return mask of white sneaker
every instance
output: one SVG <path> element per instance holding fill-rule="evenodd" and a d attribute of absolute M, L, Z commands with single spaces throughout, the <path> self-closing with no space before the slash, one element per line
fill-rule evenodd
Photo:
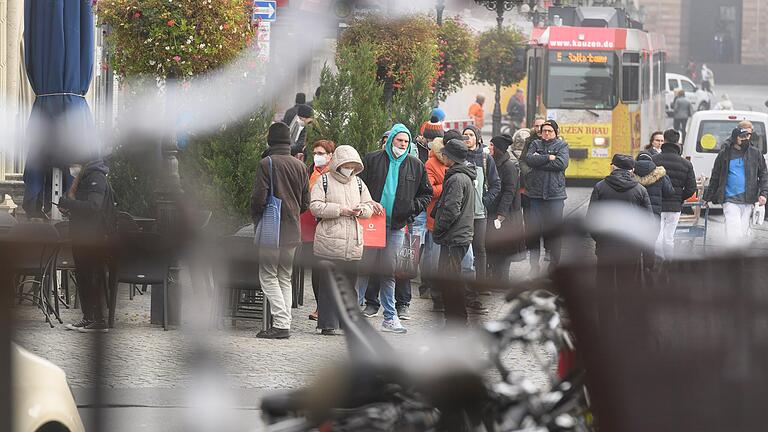
<path fill-rule="evenodd" d="M 387 320 L 382 321 L 382 332 L 388 332 L 400 334 L 404 334 L 407 333 L 407 329 L 401 324 L 399 319 L 395 316 L 393 319 Z"/>

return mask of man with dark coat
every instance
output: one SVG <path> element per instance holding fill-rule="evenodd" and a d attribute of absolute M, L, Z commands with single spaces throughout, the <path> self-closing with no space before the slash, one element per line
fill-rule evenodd
<path fill-rule="evenodd" d="M 660 227 L 660 221 L 663 199 L 669 199 L 675 192 L 670 179 L 666 174 L 665 168 L 661 166 L 657 167 L 653 162 L 650 154 L 646 152 L 642 152 L 638 155 L 633 176 L 637 182 L 645 188 L 649 195 L 652 209 L 656 219 L 656 230 L 654 239 L 658 238 Z M 653 268 L 655 261 L 655 251 L 651 249 L 643 252 L 645 268 L 649 269 Z"/>
<path fill-rule="evenodd" d="M 491 238 L 494 234 L 504 232 L 512 232 L 522 235 L 523 225 L 521 205 L 520 182 L 520 172 L 517 161 L 513 160 L 508 151 L 513 142 L 513 138 L 508 134 L 492 137 L 490 148 L 493 159 L 500 177 L 502 186 L 501 193 L 488 209 L 489 213 L 486 238 Z M 509 247 L 501 253 L 488 253 L 489 270 L 492 278 L 496 280 L 507 281 L 509 277 L 509 267 L 511 263 L 511 255 L 524 251 L 523 244 L 516 247 Z"/>
<path fill-rule="evenodd" d="M 282 120 L 283 123 L 290 125 L 294 119 L 297 113 L 299 105 L 306 104 L 306 95 L 303 93 L 297 93 L 295 97 L 295 105 L 287 110 L 286 111 Z"/>
<path fill-rule="evenodd" d="M 726 140 L 714 163 L 709 186 L 704 195 L 704 200 L 718 204 L 722 204 L 725 218 L 726 237 L 728 244 L 741 245 L 748 239 L 750 219 L 754 204 L 765 205 L 768 197 L 768 173 L 765 160 L 759 150 L 751 144 L 752 133 L 750 129 L 737 127 L 733 130 L 730 138 Z"/>
<path fill-rule="evenodd" d="M 681 156 L 682 149 L 679 144 L 680 138 L 680 133 L 673 129 L 669 129 L 664 132 L 665 143 L 661 146 L 661 153 L 652 157 L 653 162 L 658 166 L 664 167 L 667 175 L 670 179 L 675 192 L 672 196 L 663 198 L 662 203 L 660 233 L 656 243 L 656 254 L 664 259 L 671 259 L 674 249 L 674 234 L 677 227 L 682 209 L 683 202 L 697 192 L 696 179 L 692 163 Z"/>
<path fill-rule="evenodd" d="M 411 133 L 403 124 L 395 124 L 390 132 L 383 149 L 369 153 L 363 158 L 364 170 L 359 176 L 368 187 L 375 204 L 376 214 L 386 213 L 387 230 L 386 247 L 380 250 L 373 250 L 364 258 L 366 262 L 375 264 L 382 273 L 379 278 L 380 288 L 380 301 L 384 308 L 384 320 L 382 324 L 382 332 L 407 333 L 406 329 L 400 322 L 395 310 L 395 287 L 394 264 L 397 251 L 403 243 L 405 237 L 404 228 L 407 224 L 412 223 L 417 215 L 426 209 L 432 197 L 432 189 L 429 183 L 424 165 L 419 159 L 408 154 L 411 144 Z M 368 275 L 362 273 L 358 283 L 359 289 L 359 298 L 362 302 L 368 286 Z M 366 307 L 365 316 L 374 316 L 379 310 L 369 311 Z"/>
<path fill-rule="evenodd" d="M 109 169 L 100 158 L 81 165 L 77 164 L 69 170 L 75 179 L 68 193 L 60 198 L 58 206 L 64 213 L 69 215 L 69 231 L 72 242 L 72 251 L 75 263 L 78 289 L 84 318 L 75 324 L 66 325 L 66 329 L 84 332 L 106 332 L 108 328 L 103 313 L 106 302 L 105 295 L 107 258 L 106 247 L 107 237 L 115 230 L 115 209 L 113 193 L 107 179 Z"/>
<path fill-rule="evenodd" d="M 646 189 L 638 183 L 633 174 L 635 162 L 630 155 L 614 154 L 611 164 L 612 171 L 606 178 L 597 183 L 593 190 L 587 214 L 589 215 L 594 205 L 601 202 L 623 202 L 631 206 L 642 209 L 647 212 L 649 216 L 653 213 L 649 195 Z M 615 262 L 620 259 L 633 260 L 639 260 L 642 250 L 622 242 L 593 235 L 596 243 L 596 253 L 599 265 L 608 262 Z"/>
<path fill-rule="evenodd" d="M 562 223 L 564 206 L 564 202 L 567 197 L 566 191 L 565 172 L 569 164 L 569 149 L 567 143 L 559 138 L 559 127 L 556 121 L 550 120 L 543 123 L 539 131 L 539 139 L 534 140 L 530 145 L 523 159 L 531 170 L 525 178 L 526 189 L 525 193 L 529 201 L 529 210 L 526 219 L 526 229 L 530 228 L 530 232 L 539 232 L 550 226 Z M 544 238 L 544 246 L 550 253 L 550 269 L 559 264 L 561 253 L 561 243 L 559 238 Z M 538 238 L 529 242 L 531 272 L 535 274 L 539 273 L 540 243 Z"/>
<path fill-rule="evenodd" d="M 282 201 L 279 242 L 279 249 L 262 247 L 259 251 L 260 261 L 259 277 L 262 290 L 269 300 L 274 320 L 274 327 L 258 333 L 256 337 L 271 339 L 287 339 L 290 335 L 292 296 L 292 288 L 291 283 L 294 254 L 297 246 L 301 243 L 299 218 L 301 213 L 308 209 L 310 200 L 306 165 L 290 155 L 290 130 L 285 123 L 274 123 L 269 128 L 267 136 L 268 149 L 262 154 L 251 197 L 251 213 L 254 227 L 258 226 L 264 212 L 270 192 L 270 160 L 272 165 L 272 180 L 274 188 L 270 193 Z"/>
<path fill-rule="evenodd" d="M 297 105 L 297 113 L 293 120 L 289 125 L 290 130 L 291 148 L 291 154 L 303 161 L 307 150 L 305 147 L 306 143 L 307 128 L 314 121 L 314 113 L 313 108 L 305 104 Z"/>
<path fill-rule="evenodd" d="M 452 139 L 445 144 L 442 153 L 446 159 L 448 168 L 443 185 L 443 192 L 433 210 L 435 221 L 433 231 L 434 241 L 441 246 L 438 267 L 446 274 L 457 279 L 457 283 L 442 283 L 443 290 L 442 294 L 446 318 L 449 323 L 466 325 L 467 314 L 465 298 L 466 287 L 460 281 L 461 263 L 468 250 L 474 236 L 475 196 L 476 192 L 474 184 L 477 174 L 475 167 L 467 163 L 467 146 L 459 139 Z"/>

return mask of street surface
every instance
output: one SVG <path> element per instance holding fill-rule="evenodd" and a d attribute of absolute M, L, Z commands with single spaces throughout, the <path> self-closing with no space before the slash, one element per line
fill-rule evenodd
<path fill-rule="evenodd" d="M 127 287 L 121 287 L 116 327 L 106 335 L 105 403 L 111 408 L 105 410 L 111 431 L 187 431 L 189 423 L 200 424 L 195 416 L 199 410 L 184 408 L 195 407 L 203 395 L 224 391 L 228 416 L 243 425 L 255 426 L 259 415 L 257 407 L 260 396 L 270 390 L 300 387 L 310 382 L 325 367 L 345 357 L 344 336 L 320 336 L 307 316 L 315 307 L 308 280 L 305 306 L 293 310 L 293 326 L 291 338 L 285 342 L 255 339 L 255 324 L 239 323 L 234 329 L 227 324 L 223 329 L 192 333 L 187 327 L 165 331 L 149 324 L 149 295 L 138 296 L 129 301 Z M 35 308 L 26 304 L 16 307 L 17 320 L 16 339 L 20 345 L 60 366 L 67 374 L 86 423 L 90 421 L 88 415 L 93 412 L 89 391 L 95 379 L 89 368 L 93 361 L 92 336 L 66 330 L 60 324 L 53 329 L 48 328 Z M 408 335 L 384 335 L 402 355 L 407 362 L 441 325 L 439 316 L 430 311 L 431 301 L 420 299 L 415 294 L 411 308 L 412 320 L 406 322 Z M 576 218 L 585 215 L 591 191 L 590 187 L 569 187 L 565 213 Z M 541 374 L 531 356 L 514 351 L 509 354 L 508 362 L 517 371 L 540 381 Z M 723 216 L 719 211 L 710 216 L 706 252 L 717 251 L 723 239 Z M 567 243 L 564 256 L 591 257 L 591 239 Z M 491 312 L 485 319 L 501 316 L 503 304 L 502 293 L 494 293 L 483 298 Z M 768 244 L 768 224 L 755 228 L 756 243 L 753 249 L 765 249 Z M 519 280 L 528 277 L 528 263 L 513 263 L 512 277 Z M 683 246 L 680 250 L 694 254 L 704 251 L 702 239 L 696 239 L 692 248 Z M 80 310 L 63 310 L 64 322 L 73 322 L 80 318 Z M 382 320 L 380 316 L 370 320 L 378 329 Z M 215 365 L 212 369 L 197 367 L 202 363 Z M 196 353 L 209 352 L 202 362 Z M 213 377 L 213 384 L 204 377 Z"/>

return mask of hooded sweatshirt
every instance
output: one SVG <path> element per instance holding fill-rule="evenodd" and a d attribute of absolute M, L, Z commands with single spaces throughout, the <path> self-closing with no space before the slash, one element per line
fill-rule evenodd
<path fill-rule="evenodd" d="M 365 219 L 370 218 L 373 212 L 373 201 L 366 185 L 357 176 L 364 168 L 358 153 L 352 146 L 343 145 L 336 148 L 333 159 L 328 167 L 328 172 L 322 174 L 311 190 L 310 212 L 320 220 L 315 233 L 315 239 L 313 249 L 315 255 L 326 258 L 350 261 L 356 261 L 362 259 L 363 249 L 363 232 L 355 217 L 341 216 L 341 209 L 345 207 L 353 208 L 358 207 L 363 211 L 359 217 Z M 349 176 L 343 175 L 339 169 L 344 163 L 354 163 L 354 172 Z"/>
<path fill-rule="evenodd" d="M 387 224 L 389 225 L 392 218 L 392 213 L 394 206 L 396 191 L 397 193 L 400 166 L 408 155 L 408 151 L 398 158 L 395 157 L 392 151 L 392 144 L 395 136 L 400 133 L 407 133 L 409 141 L 409 150 L 411 147 L 411 135 L 409 130 L 402 124 L 397 123 L 393 126 L 387 139 L 385 146 L 385 151 L 389 157 L 390 163 L 389 169 L 382 194 L 381 199 L 381 205 L 385 208 L 387 217 Z"/>
<path fill-rule="evenodd" d="M 102 160 L 90 162 L 83 166 L 82 171 L 77 180 L 77 187 L 75 193 L 75 199 L 70 199 L 65 195 L 60 198 L 59 206 L 70 211 L 70 232 L 80 240 L 98 240 L 102 236 L 110 233 L 114 230 L 115 216 L 114 196 L 107 180 L 109 169 Z"/>

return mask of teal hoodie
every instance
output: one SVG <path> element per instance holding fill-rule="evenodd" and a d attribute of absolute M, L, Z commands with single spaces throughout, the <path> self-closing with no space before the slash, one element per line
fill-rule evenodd
<path fill-rule="evenodd" d="M 385 146 L 385 151 L 389 157 L 390 163 L 387 176 L 381 198 L 381 205 L 386 209 L 387 223 L 388 227 L 391 221 L 395 198 L 398 186 L 400 165 L 405 161 L 408 156 L 408 151 L 396 159 L 392 152 L 392 143 L 396 135 L 403 132 L 407 133 L 411 142 L 411 134 L 407 127 L 398 123 L 393 126 L 387 139 Z"/>

